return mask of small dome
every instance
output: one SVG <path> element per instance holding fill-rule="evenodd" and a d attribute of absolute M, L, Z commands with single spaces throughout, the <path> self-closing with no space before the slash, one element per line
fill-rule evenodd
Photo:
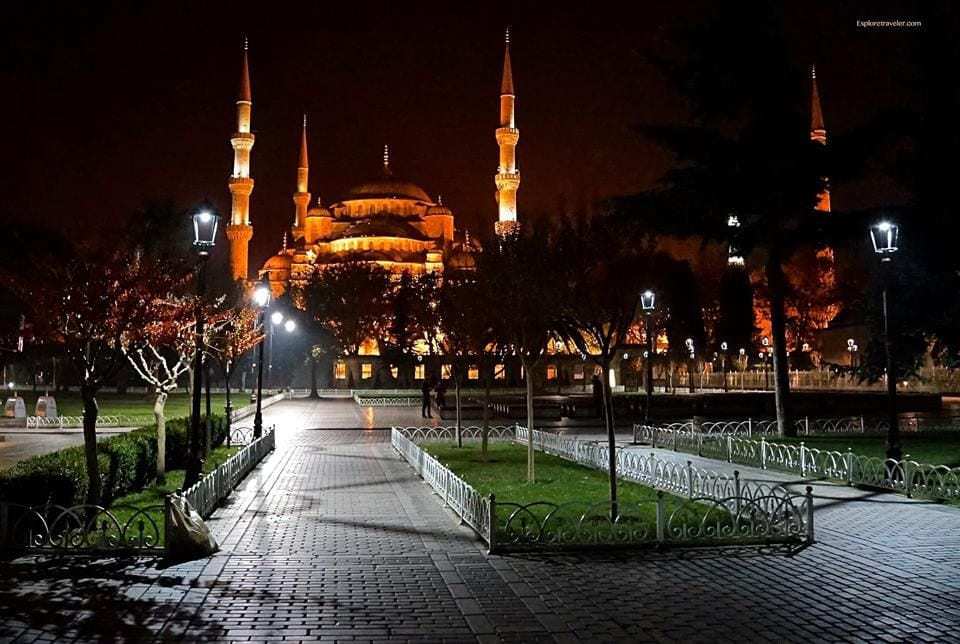
<path fill-rule="evenodd" d="M 289 270 L 292 262 L 291 255 L 281 252 L 268 259 L 264 266 L 264 270 Z"/>
<path fill-rule="evenodd" d="M 427 209 L 426 216 L 440 215 L 444 215 L 451 216 L 453 215 L 452 211 L 441 203 L 431 206 Z"/>
<path fill-rule="evenodd" d="M 471 270 L 475 269 L 477 264 L 475 255 L 476 254 L 460 250 L 452 253 L 447 263 L 448 267 L 453 270 Z"/>
<path fill-rule="evenodd" d="M 328 209 L 324 207 L 320 206 L 316 206 L 309 209 L 306 216 L 309 217 L 332 217 L 332 215 Z"/>
<path fill-rule="evenodd" d="M 356 199 L 398 198 L 415 200 L 430 203 L 431 199 L 423 189 L 414 183 L 390 176 L 386 176 L 378 179 L 359 184 L 348 191 L 344 201 Z"/>

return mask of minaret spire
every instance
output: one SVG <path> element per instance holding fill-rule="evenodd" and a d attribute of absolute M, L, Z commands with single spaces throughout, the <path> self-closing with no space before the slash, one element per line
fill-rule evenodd
<path fill-rule="evenodd" d="M 311 196 L 308 190 L 308 182 L 309 168 L 307 134 L 307 116 L 304 112 L 300 141 L 299 157 L 297 171 L 297 189 L 293 196 L 293 201 L 295 205 L 295 217 L 292 229 L 292 235 L 294 240 L 304 237 L 304 227 Z"/>
<path fill-rule="evenodd" d="M 515 95 L 510 50 L 510 27 L 505 30 L 505 41 L 504 58 L 500 97 L 500 113 L 499 126 L 495 131 L 499 152 L 499 162 L 495 182 L 497 188 L 498 218 L 495 228 L 497 234 L 503 236 L 513 234 L 518 226 L 517 217 L 517 192 L 520 182 L 520 176 L 516 161 L 516 148 L 519 138 L 519 131 L 516 127 L 515 118 Z"/>
<path fill-rule="evenodd" d="M 250 174 L 250 157 L 255 138 L 251 131 L 252 101 L 248 55 L 248 41 L 244 35 L 243 46 L 243 55 L 239 93 L 236 101 L 237 111 L 237 128 L 231 139 L 234 155 L 233 171 L 228 181 L 229 189 L 231 193 L 231 221 L 226 227 L 226 234 L 230 242 L 230 259 L 232 276 L 236 280 L 246 280 L 248 275 L 248 256 L 249 242 L 253 234 L 249 213 L 249 199 L 254 186 L 254 181 Z"/>
<path fill-rule="evenodd" d="M 827 133 L 825 127 L 820 99 L 816 77 L 816 70 L 815 65 L 811 65 L 810 73 L 811 89 L 811 123 L 810 136 L 811 140 L 822 145 L 827 145 Z M 816 207 L 818 211 L 830 213 L 831 209 L 830 191 L 827 187 L 818 196 L 818 201 Z"/>

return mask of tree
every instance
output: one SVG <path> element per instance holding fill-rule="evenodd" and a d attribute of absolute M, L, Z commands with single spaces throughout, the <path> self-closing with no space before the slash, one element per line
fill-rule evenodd
<path fill-rule="evenodd" d="M 563 226 L 558 230 L 550 253 L 560 273 L 558 280 L 562 286 L 559 302 L 559 329 L 563 337 L 601 368 L 604 420 L 608 440 L 610 515 L 614 521 L 619 515 L 618 500 L 614 408 L 609 376 L 610 368 L 619 347 L 624 344 L 634 327 L 642 284 L 649 271 L 644 271 L 642 251 L 628 230 L 614 218 L 607 216 Z"/>
<path fill-rule="evenodd" d="M 555 318 L 547 303 L 555 301 L 554 291 L 557 287 L 555 269 L 548 256 L 545 236 L 532 226 L 525 226 L 520 233 L 484 245 L 486 251 L 480 256 L 478 265 L 479 273 L 495 295 L 496 303 L 490 310 L 496 314 L 496 328 L 501 329 L 511 352 L 519 356 L 523 366 L 526 386 L 527 427 L 529 431 L 527 467 L 528 482 L 535 482 L 535 453 L 533 445 L 534 417 L 534 391 L 533 370 L 546 351 L 554 326 Z"/>
<path fill-rule="evenodd" d="M 157 440 L 157 455 L 156 472 L 158 481 L 163 482 L 165 478 L 165 452 L 166 442 L 164 409 L 170 391 L 175 389 L 181 376 L 189 371 L 196 349 L 194 329 L 195 321 L 194 317 L 195 307 L 193 300 L 185 297 L 174 297 L 155 303 L 152 318 L 145 327 L 131 329 L 121 340 L 121 348 L 131 366 L 144 381 L 153 387 L 156 395 L 153 411 L 156 422 Z"/>
<path fill-rule="evenodd" d="M 220 367 L 225 382 L 226 404 L 227 440 L 230 441 L 230 420 L 231 410 L 230 385 L 232 377 L 243 356 L 250 350 L 264 340 L 264 330 L 257 311 L 248 306 L 239 306 L 228 310 L 222 317 L 220 322 L 209 327 L 209 338 L 206 342 L 207 350 Z"/>
<path fill-rule="evenodd" d="M 687 100 L 692 110 L 688 125 L 646 125 L 641 130 L 670 149 L 678 159 L 677 166 L 665 176 L 658 190 L 633 203 L 650 223 L 659 224 L 678 235 L 725 239 L 727 218 L 734 213 L 740 222 L 740 246 L 745 256 L 752 254 L 762 262 L 769 298 L 774 349 L 775 403 L 780 434 L 796 433 L 790 417 L 785 302 L 787 287 L 783 267 L 797 248 L 824 243 L 825 215 L 814 208 L 826 186 L 825 174 L 836 176 L 836 167 L 828 167 L 825 146 L 809 140 L 810 118 L 808 110 L 808 61 L 793 60 L 785 37 L 782 5 L 749 3 L 720 9 L 682 36 L 677 55 L 658 55 L 660 67 Z"/>
<path fill-rule="evenodd" d="M 98 414 L 96 396 L 101 387 L 112 379 L 126 360 L 121 350 L 125 338 L 155 321 L 157 302 L 174 296 L 185 279 L 157 262 L 123 250 L 110 253 L 88 249 L 77 249 L 72 257 L 48 257 L 30 264 L 30 272 L 8 277 L 8 285 L 16 292 L 39 341 L 61 347 L 78 375 L 83 403 L 83 433 L 88 482 L 87 503 L 99 504 L 102 488 L 97 451 L 96 423 Z"/>
<path fill-rule="evenodd" d="M 305 289 L 304 300 L 308 316 L 334 340 L 337 350 L 344 355 L 358 355 L 365 343 L 382 338 L 386 329 L 389 310 L 387 296 L 390 289 L 390 275 L 378 265 L 359 262 L 347 262 L 342 264 L 316 269 Z"/>

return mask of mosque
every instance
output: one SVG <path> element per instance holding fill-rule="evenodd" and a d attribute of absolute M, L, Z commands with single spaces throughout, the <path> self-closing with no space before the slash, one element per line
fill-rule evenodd
<path fill-rule="evenodd" d="M 255 277 L 268 280 L 274 294 L 278 296 L 290 288 L 305 285 L 314 271 L 348 261 L 374 262 L 393 272 L 428 273 L 471 269 L 482 247 L 467 232 L 457 229 L 454 212 L 438 197 L 434 200 L 418 185 L 395 175 L 390 165 L 389 148 L 384 146 L 382 172 L 378 176 L 352 186 L 339 200 L 325 205 L 319 196 L 314 201 L 309 189 L 309 165 L 307 121 L 304 117 L 300 141 L 292 226 L 280 250 L 267 260 Z M 231 198 L 231 219 L 225 230 L 229 241 L 231 273 L 236 280 L 249 280 L 248 252 L 253 232 L 250 216 L 250 198 L 255 182 L 250 173 L 250 163 L 255 137 L 251 130 L 252 99 L 247 46 L 245 41 L 237 109 L 237 128 L 231 139 L 234 155 L 233 170 L 228 182 Z M 499 163 L 495 178 L 499 215 L 495 227 L 497 234 L 510 234 L 517 225 L 517 191 L 521 180 L 516 161 L 516 148 L 519 137 L 515 122 L 515 101 L 508 32 L 506 37 L 500 100 L 500 122 L 495 134 L 499 150 Z"/>

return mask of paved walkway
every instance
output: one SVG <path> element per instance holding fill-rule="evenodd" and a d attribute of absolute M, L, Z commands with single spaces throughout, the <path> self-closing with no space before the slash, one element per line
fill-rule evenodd
<path fill-rule="evenodd" d="M 159 570 L 146 563 L 99 561 L 79 565 L 72 560 L 37 563 L 26 559 L 0 567 L 0 641 L 146 640 L 163 639 L 242 641 L 705 641 L 957 641 L 960 623 L 960 511 L 896 499 L 819 509 L 818 526 L 825 540 L 792 558 L 734 553 L 489 557 L 469 530 L 462 528 L 390 447 L 388 432 L 377 430 L 321 430 L 347 411 L 328 402 L 289 401 L 266 410 L 265 420 L 279 427 L 278 448 L 209 521 L 224 549 L 212 558 Z"/>

